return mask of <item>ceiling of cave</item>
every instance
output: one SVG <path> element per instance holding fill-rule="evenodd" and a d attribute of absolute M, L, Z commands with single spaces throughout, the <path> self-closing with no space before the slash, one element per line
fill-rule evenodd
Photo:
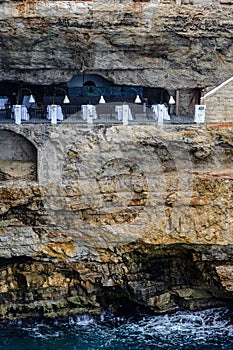
<path fill-rule="evenodd" d="M 217 3 L 204 7 L 197 5 L 187 5 L 176 6 L 174 1 L 165 3 L 156 1 L 109 1 L 106 7 L 106 1 L 99 0 L 87 1 L 8 1 L 1 1 L 0 16 L 0 67 L 1 81 L 14 81 L 45 85 L 62 83 L 70 81 L 74 75 L 81 72 L 98 74 L 117 84 L 135 85 L 148 87 L 189 88 L 214 86 L 228 78 L 233 74 L 233 16 L 232 5 L 222 5 Z"/>

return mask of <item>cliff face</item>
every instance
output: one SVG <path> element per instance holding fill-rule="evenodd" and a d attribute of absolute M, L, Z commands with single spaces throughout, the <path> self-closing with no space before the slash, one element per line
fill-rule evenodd
<path fill-rule="evenodd" d="M 0 125 L 0 308 L 1 320 L 19 317 L 58 316 L 87 311 L 97 313 L 106 308 L 118 313 L 129 312 L 137 307 L 150 312 L 163 312 L 186 308 L 191 309 L 231 304 L 233 285 L 232 240 L 233 190 L 233 146 L 232 129 L 207 129 L 195 127 L 165 126 L 161 131 L 152 125 L 114 126 L 79 126 L 65 123 L 57 125 Z M 35 84 L 50 84 L 70 81 L 73 75 L 82 72 L 97 73 L 118 84 L 172 88 L 189 88 L 215 86 L 232 75 L 232 32 L 233 14 L 230 0 L 187 3 L 178 6 L 174 2 L 140 1 L 87 1 L 2 1 L 0 11 L 0 69 L 1 81 L 24 82 Z"/>
<path fill-rule="evenodd" d="M 215 86 L 232 75 L 232 59 L 233 51 L 232 40 L 233 30 L 232 26 L 233 20 L 232 4 L 228 1 L 196 2 L 192 5 L 187 2 L 179 6 L 172 1 L 162 2 L 152 1 L 109 1 L 106 7 L 106 1 L 38 1 L 2 1 L 0 12 L 0 68 L 1 80 L 15 81 L 19 80 L 36 84 L 49 84 L 69 81 L 73 75 L 82 72 L 95 72 L 119 84 L 174 88 L 189 88 Z"/>
<path fill-rule="evenodd" d="M 136 306 L 151 312 L 162 312 L 186 308 L 191 309 L 231 304 L 233 290 L 232 237 L 233 184 L 232 129 L 228 128 L 208 130 L 196 127 L 166 126 L 161 131 L 152 125 L 142 126 L 77 126 L 64 123 L 56 126 L 40 125 L 7 126 L 8 131 L 2 126 L 0 131 L 1 149 L 1 170 L 5 175 L 1 180 L 1 220 L 0 235 L 1 265 L 0 270 L 1 318 L 66 315 L 77 312 L 99 312 L 106 307 L 119 313 L 132 310 Z M 9 149 L 17 148 L 19 136 L 23 152 L 18 150 L 18 159 L 9 159 Z M 9 148 L 9 135 L 9 131 L 17 135 Z M 36 168 L 38 181 L 34 181 Z M 24 145 L 22 137 L 28 138 Z M 22 161 L 24 166 L 18 167 Z"/>

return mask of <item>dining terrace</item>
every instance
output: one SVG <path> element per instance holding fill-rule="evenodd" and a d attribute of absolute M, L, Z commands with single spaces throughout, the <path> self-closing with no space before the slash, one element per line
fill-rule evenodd
<path fill-rule="evenodd" d="M 157 124 L 159 125 L 168 123 L 175 124 L 181 124 L 194 123 L 196 119 L 191 116 L 177 116 L 172 110 L 172 106 L 167 106 L 164 104 L 158 104 L 150 105 L 134 103 L 117 102 L 109 103 L 100 103 L 96 105 L 90 103 L 77 105 L 65 104 L 64 103 L 58 104 L 53 103 L 45 104 L 40 104 L 33 102 L 29 102 L 30 96 L 27 96 L 27 101 L 21 105 L 9 105 L 6 100 L 0 99 L 0 124 L 17 123 L 15 124 L 36 123 L 52 123 L 50 124 L 65 123 L 92 124 L 132 124 Z"/>
<path fill-rule="evenodd" d="M 156 123 L 160 125 L 168 123 L 178 124 L 197 123 L 203 122 L 203 118 L 199 118 L 196 112 L 201 112 L 196 110 L 197 106 L 200 102 L 201 92 L 200 88 L 185 88 L 175 89 L 164 87 L 151 87 L 145 86 L 119 85 L 97 74 L 87 73 L 83 72 L 74 75 L 71 80 L 65 83 L 54 85 L 32 85 L 21 82 L 0 82 L 0 123 L 14 123 L 18 124 L 33 123 L 49 123 L 53 124 L 62 123 L 97 124 L 101 123 L 120 124 L 145 124 Z"/>

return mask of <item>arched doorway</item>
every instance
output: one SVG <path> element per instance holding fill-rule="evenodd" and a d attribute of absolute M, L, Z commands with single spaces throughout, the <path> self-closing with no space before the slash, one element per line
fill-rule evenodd
<path fill-rule="evenodd" d="M 23 136 L 12 131 L 3 129 L 4 130 L 0 130 L 0 181 L 15 180 L 29 180 L 33 181 L 37 180 L 37 150 L 35 146 L 27 139 Z"/>
<path fill-rule="evenodd" d="M 84 85 L 85 86 L 96 86 L 96 85 L 93 81 L 89 80 L 85 82 Z"/>

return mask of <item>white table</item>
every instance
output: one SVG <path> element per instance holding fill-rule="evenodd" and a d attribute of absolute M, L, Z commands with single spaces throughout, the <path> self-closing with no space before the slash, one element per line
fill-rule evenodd
<path fill-rule="evenodd" d="M 64 117 L 61 106 L 59 105 L 57 105 L 56 108 L 57 113 L 56 115 L 56 119 L 62 121 L 64 120 Z M 47 119 L 51 120 L 52 107 L 51 106 L 53 105 L 48 105 L 47 108 Z"/>
<path fill-rule="evenodd" d="M 18 106 L 14 105 L 12 107 L 13 118 L 16 119 L 16 114 L 15 112 L 16 108 L 17 108 L 21 109 L 20 110 L 20 114 L 21 120 L 26 120 L 27 122 L 30 118 L 28 111 L 26 107 L 27 106 L 21 105 L 17 105 Z"/>
<path fill-rule="evenodd" d="M 163 104 L 155 104 L 151 106 L 152 112 L 153 112 L 153 116 L 155 120 L 160 120 L 158 119 L 162 118 L 162 120 L 166 120 L 170 121 L 170 115 L 168 113 L 168 108 Z"/>
<path fill-rule="evenodd" d="M 115 110 L 117 113 L 117 117 L 118 121 L 124 120 L 123 119 L 123 105 L 119 105 L 121 106 L 115 106 Z M 133 120 L 133 118 L 130 108 L 128 108 L 128 120 L 131 120 L 129 121 Z"/>
<path fill-rule="evenodd" d="M 96 107 L 93 105 L 88 104 L 90 105 L 83 105 L 81 106 L 82 112 L 82 118 L 83 120 L 87 120 L 90 115 L 93 119 L 97 119 L 98 117 L 96 110 Z"/>

